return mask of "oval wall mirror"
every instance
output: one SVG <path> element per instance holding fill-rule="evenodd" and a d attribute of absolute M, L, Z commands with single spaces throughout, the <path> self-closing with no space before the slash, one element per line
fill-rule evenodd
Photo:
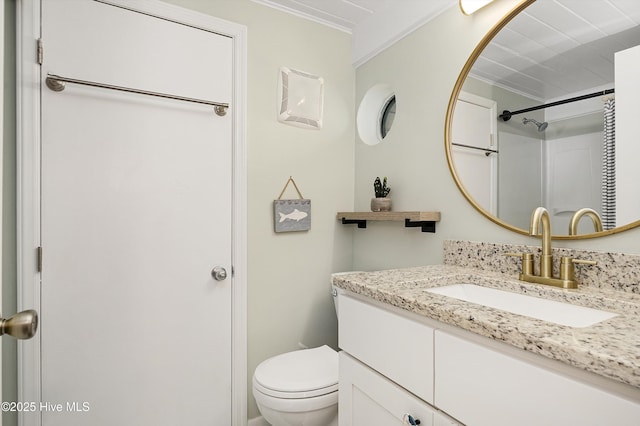
<path fill-rule="evenodd" d="M 454 87 L 446 116 L 445 141 L 448 164 L 455 181 L 463 194 L 474 207 L 492 221 L 515 232 L 528 234 L 530 214 L 538 206 L 545 206 L 551 215 L 553 239 L 590 238 L 607 235 L 640 226 L 640 167 L 636 165 L 640 150 L 635 135 L 640 134 L 640 82 L 640 3 L 623 0 L 588 2 L 573 0 L 526 0 L 521 3 L 486 35 L 466 63 Z"/>

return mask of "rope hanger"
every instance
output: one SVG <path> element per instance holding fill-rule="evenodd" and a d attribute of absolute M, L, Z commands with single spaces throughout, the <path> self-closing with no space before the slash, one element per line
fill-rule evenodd
<path fill-rule="evenodd" d="M 304 199 L 304 198 L 299 189 L 294 179 L 290 176 L 282 190 L 278 198 L 278 200 L 282 200 L 281 199 L 289 184 L 290 183 L 291 183 L 295 186 L 294 187 L 300 198 L 300 199 Z"/>

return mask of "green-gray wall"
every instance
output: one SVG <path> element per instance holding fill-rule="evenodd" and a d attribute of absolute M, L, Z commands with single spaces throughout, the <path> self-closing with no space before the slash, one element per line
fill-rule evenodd
<path fill-rule="evenodd" d="M 392 130 L 382 144 L 368 147 L 357 139 L 355 149 L 355 210 L 367 210 L 372 193 L 372 183 L 375 176 L 388 176 L 395 210 L 436 210 L 443 214 L 435 234 L 424 234 L 414 229 L 406 229 L 396 223 L 371 225 L 367 230 L 354 230 L 354 269 L 370 270 L 439 263 L 442 259 L 442 241 L 448 239 L 456 239 L 502 243 L 520 243 L 538 245 L 540 240 L 513 233 L 489 221 L 469 204 L 455 185 L 447 164 L 444 145 L 444 124 L 449 99 L 458 76 L 473 49 L 500 18 L 515 7 L 519 0 L 501 0 L 482 9 L 472 16 L 462 15 L 458 9 L 453 7 L 358 68 L 356 74 L 356 104 L 360 101 L 368 88 L 377 83 L 389 83 L 395 90 L 397 101 L 397 111 Z M 634 253 L 640 253 L 640 228 L 623 233 L 597 239 L 574 241 L 553 241 L 554 246 Z"/>
<path fill-rule="evenodd" d="M 449 98 L 458 75 L 471 51 L 495 22 L 520 0 L 500 0 L 469 17 L 452 8 L 355 70 L 350 63 L 351 39 L 347 34 L 244 0 L 169 0 L 177 5 L 241 24 L 248 27 L 248 264 L 248 360 L 249 418 L 259 415 L 251 394 L 250 378 L 257 364 L 269 356 L 298 348 L 298 343 L 314 346 L 326 343 L 336 347 L 336 322 L 329 290 L 329 273 L 353 269 L 370 270 L 439 263 L 442 259 L 442 240 L 449 239 L 538 244 L 538 240 L 509 232 L 484 218 L 467 203 L 453 182 L 447 166 L 444 148 L 444 119 Z M 7 9 L 6 71 L 4 155 L 4 231 L 3 312 L 15 311 L 15 179 L 14 48 L 13 0 L 4 0 Z M 279 66 L 293 67 L 325 77 L 325 127 L 319 131 L 303 130 L 276 122 L 276 85 Z M 339 225 L 334 216 L 338 210 L 368 210 L 374 176 L 389 176 L 395 210 L 439 210 L 443 215 L 434 235 L 393 223 L 376 223 L 363 230 Z M 379 82 L 391 83 L 397 94 L 397 113 L 393 129 L 384 143 L 373 147 L 362 144 L 355 133 L 355 110 L 366 89 Z M 273 231 L 272 204 L 290 175 L 294 177 L 305 197 L 312 199 L 313 220 L 310 232 L 275 235 Z M 554 242 L 558 246 L 640 253 L 638 229 L 596 240 Z M 5 400 L 15 395 L 15 345 L 5 343 L 3 386 Z M 14 426 L 10 419 L 4 425 Z"/>

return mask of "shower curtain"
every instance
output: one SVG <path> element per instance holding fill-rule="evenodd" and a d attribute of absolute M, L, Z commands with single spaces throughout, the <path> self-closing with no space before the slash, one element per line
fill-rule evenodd
<path fill-rule="evenodd" d="M 602 222 L 604 230 L 612 229 L 616 227 L 616 193 L 615 170 L 615 99 L 607 99 L 604 103 L 604 129 L 603 133 L 604 137 L 603 147 L 602 172 Z"/>

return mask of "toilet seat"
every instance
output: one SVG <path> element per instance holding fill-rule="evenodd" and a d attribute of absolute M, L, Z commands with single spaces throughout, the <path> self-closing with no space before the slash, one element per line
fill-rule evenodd
<path fill-rule="evenodd" d="M 335 406 L 337 411 L 339 392 L 335 391 L 327 394 L 313 397 L 291 398 L 281 398 L 267 395 L 257 390 L 254 385 L 253 394 L 257 404 L 262 414 L 265 415 L 265 409 L 277 411 L 283 413 L 309 413 Z"/>
<path fill-rule="evenodd" d="M 289 399 L 303 399 L 321 396 L 338 391 L 338 385 L 337 383 L 328 387 L 306 391 L 292 392 L 284 392 L 271 389 L 263 386 L 254 379 L 253 382 L 254 391 L 255 390 L 265 395 L 276 398 Z"/>
<path fill-rule="evenodd" d="M 290 352 L 273 357 L 264 361 L 256 368 L 253 379 L 254 388 L 263 394 L 278 398 L 291 399 L 309 398 L 329 394 L 338 390 L 338 353 L 326 345 L 321 347 Z"/>

